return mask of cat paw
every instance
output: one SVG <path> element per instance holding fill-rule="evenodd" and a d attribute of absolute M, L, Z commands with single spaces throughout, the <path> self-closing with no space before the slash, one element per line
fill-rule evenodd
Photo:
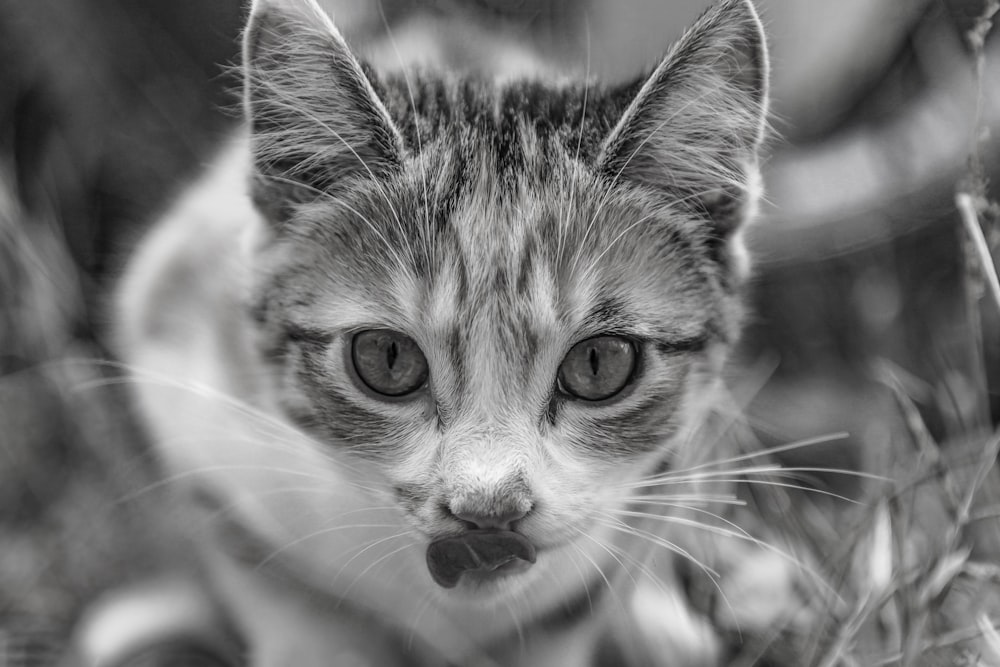
<path fill-rule="evenodd" d="M 722 663 L 723 645 L 710 620 L 696 611 L 691 605 L 683 590 L 676 586 L 652 584 L 644 582 L 637 585 L 630 601 L 630 610 L 635 632 L 639 635 L 645 656 L 630 655 L 627 664 L 669 665 L 673 667 L 716 667 Z M 633 653 L 637 650 L 634 645 L 628 653 Z M 669 656 L 669 663 L 664 662 L 665 656 Z"/>
<path fill-rule="evenodd" d="M 244 662 L 237 644 L 214 605 L 194 581 L 166 580 L 112 592 L 86 610 L 74 633 L 66 664 L 77 667 L 241 667 Z"/>
<path fill-rule="evenodd" d="M 714 609 L 715 626 L 739 634 L 745 633 L 767 635 L 779 629 L 786 629 L 808 625 L 807 617 L 810 608 L 806 595 L 810 587 L 806 585 L 807 572 L 790 555 L 753 547 L 742 549 L 742 558 L 731 562 L 718 583 L 719 598 Z"/>

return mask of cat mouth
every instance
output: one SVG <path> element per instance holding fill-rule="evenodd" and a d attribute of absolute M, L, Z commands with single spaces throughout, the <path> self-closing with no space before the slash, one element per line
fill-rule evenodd
<path fill-rule="evenodd" d="M 536 548 L 528 539 L 519 533 L 507 530 L 473 529 L 460 535 L 440 538 L 431 542 L 427 549 L 426 558 L 428 569 L 435 582 L 443 588 L 454 588 L 463 577 L 473 582 L 482 583 L 523 571 L 530 567 L 536 560 Z"/>

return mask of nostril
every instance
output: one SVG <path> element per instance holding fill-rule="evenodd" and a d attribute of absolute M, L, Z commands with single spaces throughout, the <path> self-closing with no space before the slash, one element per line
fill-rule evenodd
<path fill-rule="evenodd" d="M 531 506 L 526 509 L 515 508 L 491 512 L 478 512 L 463 510 L 456 508 L 449 508 L 456 518 L 466 523 L 468 528 L 473 529 L 511 530 L 514 523 L 523 518 L 530 512 Z"/>

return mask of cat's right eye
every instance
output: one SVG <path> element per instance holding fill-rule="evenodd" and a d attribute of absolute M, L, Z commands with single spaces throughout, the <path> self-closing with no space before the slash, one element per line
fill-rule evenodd
<path fill-rule="evenodd" d="M 357 376 L 366 387 L 377 394 L 392 398 L 402 397 L 412 393 L 423 387 L 427 380 L 429 372 L 426 358 L 414 340 L 404 334 L 386 329 L 374 329 L 358 332 L 351 340 L 351 361 Z"/>

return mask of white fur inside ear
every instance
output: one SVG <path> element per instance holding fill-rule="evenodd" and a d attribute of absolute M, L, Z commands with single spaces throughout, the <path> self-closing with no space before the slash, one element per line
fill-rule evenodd
<path fill-rule="evenodd" d="M 314 0 L 253 0 L 243 48 L 243 58 L 245 64 L 251 63 L 256 54 L 251 52 L 249 38 L 256 28 L 269 22 L 269 16 L 279 16 L 288 21 L 292 21 L 298 30 L 312 34 L 330 37 L 347 51 L 345 40 L 329 14 Z M 297 41 L 294 36 L 289 36 L 289 49 L 295 46 L 291 41 Z"/>
<path fill-rule="evenodd" d="M 766 126 L 768 75 L 767 51 L 762 27 L 753 6 L 745 0 L 726 0 L 704 14 L 679 40 L 644 83 L 602 145 L 598 162 L 609 177 L 663 192 L 683 202 L 689 202 L 696 214 L 705 214 L 716 238 L 729 237 L 747 218 L 760 191 L 756 168 L 757 156 Z"/>
<path fill-rule="evenodd" d="M 329 17 L 314 0 L 257 0 L 244 36 L 245 112 L 249 122 L 253 161 L 258 177 L 254 182 L 254 200 L 274 223 L 286 213 L 288 203 L 305 191 L 328 193 L 336 184 L 349 181 L 348 174 L 366 175 L 374 179 L 377 173 L 399 164 L 404 141 L 362 67 Z M 295 194 L 288 186 L 298 186 L 301 190 Z"/>

